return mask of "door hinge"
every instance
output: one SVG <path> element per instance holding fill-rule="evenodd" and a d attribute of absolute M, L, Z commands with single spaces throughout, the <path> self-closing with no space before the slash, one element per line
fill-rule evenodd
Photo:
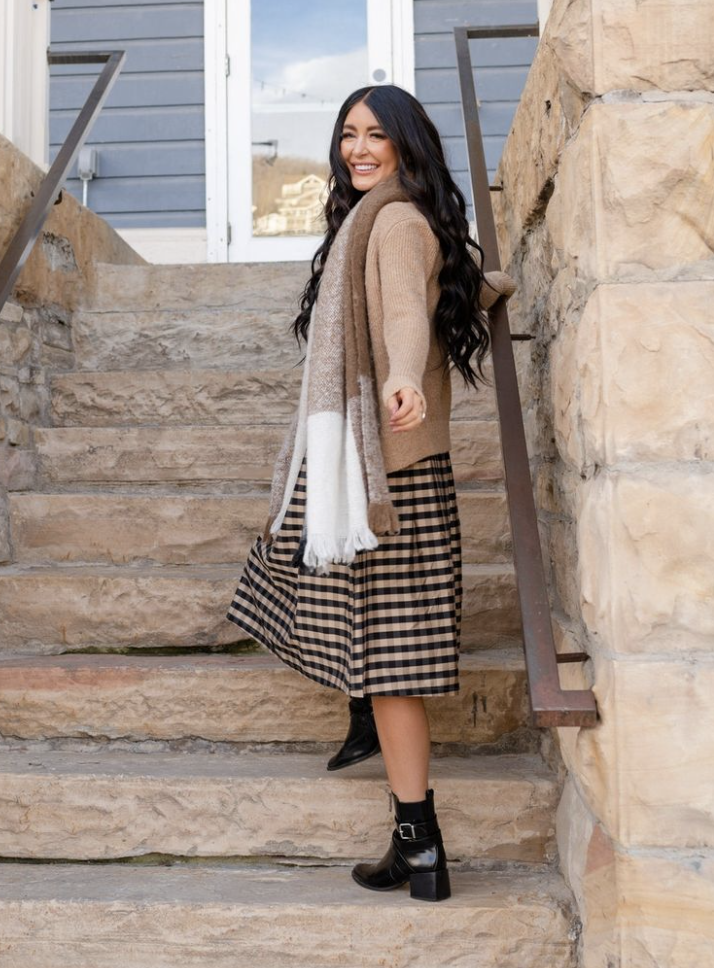
<path fill-rule="evenodd" d="M 230 56 L 226 54 L 225 59 L 225 76 L 229 76 L 230 75 L 231 67 L 231 63 Z"/>
<path fill-rule="evenodd" d="M 230 245 L 232 241 L 232 229 L 231 224 L 232 223 L 228 222 L 226 228 L 226 230 L 227 244 Z"/>

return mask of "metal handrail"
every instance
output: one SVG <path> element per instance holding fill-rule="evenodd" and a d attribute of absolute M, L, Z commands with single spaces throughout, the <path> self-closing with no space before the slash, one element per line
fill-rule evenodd
<path fill-rule="evenodd" d="M 67 176 L 123 65 L 126 55 L 125 50 L 58 53 L 48 50 L 48 64 L 80 64 L 105 63 L 104 67 L 86 100 L 77 118 L 54 161 L 44 178 L 29 209 L 23 218 L 0 262 L 0 311 L 9 297 L 16 279 L 26 261 Z"/>
<path fill-rule="evenodd" d="M 516 371 L 505 299 L 499 297 L 492 310 L 492 358 L 513 546 L 517 588 L 522 618 L 523 636 L 532 724 L 540 727 L 593 725 L 597 719 L 596 699 L 591 689 L 563 690 L 559 684 L 558 662 L 584 661 L 588 656 L 583 652 L 558 654 L 554 641 L 548 593 L 545 577 Z M 539 36 L 538 23 L 480 28 L 458 27 L 454 30 L 462 106 L 479 242 L 484 251 L 489 271 L 501 268 L 478 110 L 469 39 Z"/>

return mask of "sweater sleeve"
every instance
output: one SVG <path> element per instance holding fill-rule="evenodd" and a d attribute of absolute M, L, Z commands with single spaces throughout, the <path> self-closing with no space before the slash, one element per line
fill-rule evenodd
<path fill-rule="evenodd" d="M 405 218 L 389 228 L 380 242 L 378 256 L 383 316 L 383 331 L 389 366 L 388 377 L 382 388 L 382 397 L 385 404 L 396 391 L 406 386 L 413 388 L 424 398 L 422 383 L 429 351 L 430 329 L 427 306 L 427 283 L 439 251 L 439 241 L 424 218 L 418 217 Z"/>

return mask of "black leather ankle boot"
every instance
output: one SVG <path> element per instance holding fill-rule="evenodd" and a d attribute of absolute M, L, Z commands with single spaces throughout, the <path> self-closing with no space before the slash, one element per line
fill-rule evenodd
<path fill-rule="evenodd" d="M 353 696 L 349 701 L 350 721 L 347 736 L 342 747 L 328 762 L 327 767 L 328 771 L 338 770 L 365 760 L 381 751 L 374 716 L 371 698 L 367 696 L 362 698 Z"/>
<path fill-rule="evenodd" d="M 400 803 L 396 795 L 392 794 L 395 805 L 395 827 L 389 849 L 382 859 L 375 864 L 362 863 L 355 866 L 352 871 L 353 878 L 362 886 L 373 890 L 384 891 L 397 888 L 409 882 L 411 897 L 426 900 L 437 901 L 449 898 L 451 894 L 449 877 L 442 837 L 434 808 L 434 790 L 428 789 L 425 801 Z"/>

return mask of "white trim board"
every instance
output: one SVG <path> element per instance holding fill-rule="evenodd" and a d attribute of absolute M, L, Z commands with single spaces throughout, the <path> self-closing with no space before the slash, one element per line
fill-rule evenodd
<path fill-rule="evenodd" d="M 550 12 L 553 2 L 553 0 L 538 0 L 538 7 L 537 7 L 539 26 L 539 34 L 542 36 L 548 16 Z"/>
<path fill-rule="evenodd" d="M 49 73 L 46 54 L 49 43 L 50 0 L 38 0 L 22 2 L 18 0 L 0 0 L 0 132 L 45 171 L 49 166 L 49 127 L 48 116 L 49 94 Z"/>
<path fill-rule="evenodd" d="M 206 258 L 212 262 L 223 262 L 228 260 L 228 139 L 227 95 L 227 0 L 204 0 L 204 84 L 207 247 Z"/>

